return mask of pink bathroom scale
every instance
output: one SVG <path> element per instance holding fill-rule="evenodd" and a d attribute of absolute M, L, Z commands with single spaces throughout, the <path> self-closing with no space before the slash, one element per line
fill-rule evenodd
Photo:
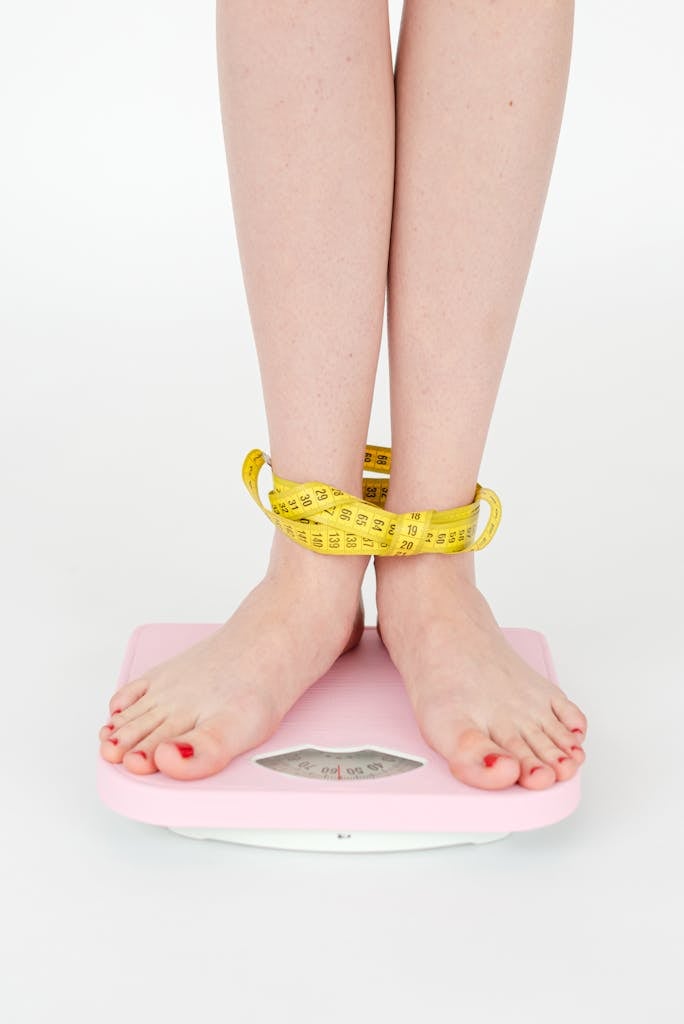
<path fill-rule="evenodd" d="M 115 812 L 142 822 L 165 827 L 184 836 L 283 849 L 329 851 L 394 851 L 486 842 L 558 822 L 577 808 L 580 794 L 580 773 L 545 790 L 531 791 L 516 785 L 497 791 L 483 791 L 458 782 L 451 773 L 445 760 L 426 744 L 419 731 L 403 682 L 373 627 L 366 627 L 359 646 L 341 656 L 324 676 L 303 694 L 268 741 L 236 757 L 222 772 L 201 780 L 177 781 L 159 772 L 140 777 L 98 756 L 97 785 L 100 798 Z M 218 629 L 217 624 L 149 624 L 138 627 L 131 636 L 117 685 L 121 686 Z M 508 641 L 535 670 L 558 683 L 545 637 L 537 631 L 521 628 L 505 628 Z"/>

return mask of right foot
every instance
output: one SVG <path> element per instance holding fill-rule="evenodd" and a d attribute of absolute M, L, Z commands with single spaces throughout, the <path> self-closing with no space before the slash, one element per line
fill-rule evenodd
<path fill-rule="evenodd" d="M 159 771 L 178 779 L 195 779 L 211 775 L 224 768 L 233 757 L 264 742 L 276 729 L 287 712 L 307 688 L 322 676 L 342 653 L 359 644 L 364 628 L 364 613 L 360 587 L 369 557 L 323 555 L 302 547 L 277 531 L 267 575 L 245 598 L 228 621 L 207 638 L 121 687 L 110 700 L 110 722 L 99 731 L 102 757 L 139 775 Z"/>

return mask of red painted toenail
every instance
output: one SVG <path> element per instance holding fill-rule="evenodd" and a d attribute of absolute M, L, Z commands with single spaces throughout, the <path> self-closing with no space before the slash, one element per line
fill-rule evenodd
<path fill-rule="evenodd" d="M 567 756 L 562 756 L 557 759 L 559 763 L 569 759 Z"/>
<path fill-rule="evenodd" d="M 121 713 L 121 709 L 116 708 L 112 713 L 113 714 L 117 714 Z"/>
<path fill-rule="evenodd" d="M 114 745 L 117 745 L 118 743 L 118 738 L 110 738 L 109 741 L 111 743 Z"/>
<path fill-rule="evenodd" d="M 194 752 L 192 745 L 182 742 L 184 743 L 175 743 L 180 753 L 183 758 L 187 758 L 193 756 Z"/>
<path fill-rule="evenodd" d="M 493 754 L 489 754 L 484 757 L 484 764 L 488 767 L 493 766 L 499 758 L 499 755 Z"/>
<path fill-rule="evenodd" d="M 571 730 L 574 733 L 582 734 L 584 730 L 577 728 Z"/>
<path fill-rule="evenodd" d="M 132 751 L 132 753 L 138 754 L 144 757 L 143 758 L 147 759 L 147 755 L 145 751 L 140 750 Z"/>
<path fill-rule="evenodd" d="M 114 730 L 115 726 L 113 724 L 109 724 L 105 726 L 105 727 L 110 730 Z"/>
<path fill-rule="evenodd" d="M 571 746 L 570 750 L 580 750 L 583 749 L 579 746 Z"/>
<path fill-rule="evenodd" d="M 529 773 L 530 775 L 534 773 L 537 770 L 539 770 L 543 767 L 539 765 L 538 765 L 531 768 Z"/>

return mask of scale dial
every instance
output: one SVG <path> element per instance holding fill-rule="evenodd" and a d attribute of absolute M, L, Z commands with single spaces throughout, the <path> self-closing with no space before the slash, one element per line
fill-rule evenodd
<path fill-rule="evenodd" d="M 310 746 L 259 757 L 254 759 L 257 764 L 288 775 L 324 781 L 339 782 L 359 781 L 390 777 L 422 767 L 423 761 L 371 747 L 346 749 L 333 749 Z"/>

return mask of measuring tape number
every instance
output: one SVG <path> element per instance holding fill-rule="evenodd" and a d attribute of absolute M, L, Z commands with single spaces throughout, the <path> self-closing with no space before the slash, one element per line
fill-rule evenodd
<path fill-rule="evenodd" d="M 319 481 L 299 483 L 282 478 L 273 473 L 273 489 L 269 492 L 270 510 L 263 505 L 258 492 L 258 478 L 264 463 L 272 467 L 269 454 L 259 449 L 253 449 L 244 457 L 242 478 L 251 496 L 272 522 L 296 543 L 322 554 L 353 555 L 405 556 L 430 552 L 448 554 L 484 548 L 494 537 L 501 519 L 501 503 L 495 492 L 477 484 L 473 502 L 467 505 L 441 511 L 431 510 L 401 513 L 385 511 L 384 506 L 388 491 L 388 482 L 377 477 L 362 477 L 363 499 Z M 365 450 L 364 470 L 389 475 L 391 466 L 391 447 L 368 445 Z M 477 525 L 481 500 L 486 500 L 490 509 L 489 519 L 480 536 L 476 539 Z"/>

